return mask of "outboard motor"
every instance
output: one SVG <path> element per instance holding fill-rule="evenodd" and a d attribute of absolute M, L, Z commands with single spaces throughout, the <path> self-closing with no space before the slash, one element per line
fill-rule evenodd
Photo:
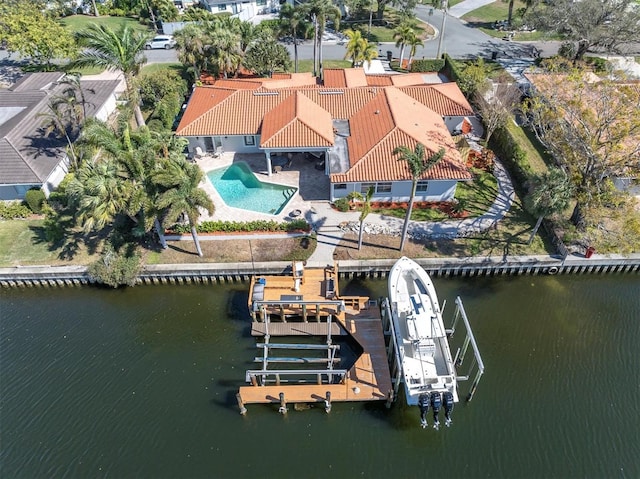
<path fill-rule="evenodd" d="M 426 417 L 428 412 L 430 400 L 429 394 L 421 394 L 418 401 L 418 405 L 420 412 L 420 416 L 421 424 L 422 428 L 426 428 L 428 426 Z"/>
<path fill-rule="evenodd" d="M 438 415 L 441 407 L 442 399 L 440 392 L 432 392 L 431 395 L 431 405 L 433 410 L 434 426 L 435 429 L 439 429 L 439 420 Z"/>
<path fill-rule="evenodd" d="M 449 427 L 452 421 L 451 417 L 451 413 L 454 407 L 454 403 L 453 394 L 448 391 L 443 394 L 445 421 L 446 426 Z"/>

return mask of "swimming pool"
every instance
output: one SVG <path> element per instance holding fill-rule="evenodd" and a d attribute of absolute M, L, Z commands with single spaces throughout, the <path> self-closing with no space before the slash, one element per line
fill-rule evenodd
<path fill-rule="evenodd" d="M 262 182 L 255 176 L 247 164 L 243 162 L 239 162 L 226 167 L 208 171 L 207 177 L 227 205 L 233 207 L 263 213 L 275 215 L 280 213 L 299 188 L 284 185 Z"/>

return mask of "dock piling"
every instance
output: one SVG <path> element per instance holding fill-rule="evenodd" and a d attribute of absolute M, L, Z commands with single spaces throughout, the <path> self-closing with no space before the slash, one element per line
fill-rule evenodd
<path fill-rule="evenodd" d="M 326 392 L 325 403 L 325 411 L 327 414 L 330 413 L 332 405 L 331 404 L 331 392 L 329 391 Z"/>
<path fill-rule="evenodd" d="M 246 416 L 247 411 L 246 407 L 245 407 L 242 399 L 240 393 L 237 393 L 236 395 L 236 399 L 240 410 L 240 414 L 244 416 L 245 414 Z"/>
<path fill-rule="evenodd" d="M 288 410 L 286 406 L 285 396 L 283 392 L 280 392 L 279 394 L 280 402 L 279 413 L 283 414 L 283 415 L 287 413 Z"/>

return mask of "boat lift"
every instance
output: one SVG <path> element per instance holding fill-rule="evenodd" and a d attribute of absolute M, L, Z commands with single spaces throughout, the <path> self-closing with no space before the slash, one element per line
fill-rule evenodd
<path fill-rule="evenodd" d="M 457 297 L 455 301 L 456 309 L 453 319 L 451 328 L 447 328 L 446 331 L 448 338 L 452 338 L 459 320 L 461 317 L 466 329 L 466 335 L 463 342 L 462 347 L 457 350 L 454 361 L 454 365 L 457 369 L 462 366 L 470 344 L 471 344 L 474 356 L 466 376 L 458 376 L 456 373 L 456 382 L 469 380 L 475 370 L 475 376 L 468 393 L 466 400 L 467 402 L 471 401 L 476 390 L 479 382 L 484 372 L 484 365 L 463 305 L 461 298 Z M 397 397 L 399 388 L 403 378 L 402 363 L 399 354 L 389 300 L 386 297 L 381 304 L 382 311 L 381 311 L 384 330 L 385 335 L 391 336 L 388 346 L 387 354 L 391 369 L 393 388 L 393 398 Z M 442 308 L 443 313 L 447 302 L 446 300 Z"/>
<path fill-rule="evenodd" d="M 263 307 L 268 306 L 283 306 L 292 301 L 261 301 L 255 300 L 253 306 L 255 310 L 262 310 L 261 316 L 264 322 L 264 342 L 255 345 L 262 350 L 262 356 L 254 358 L 254 362 L 262 363 L 262 368 L 258 370 L 246 370 L 246 381 L 255 386 L 270 384 L 293 383 L 298 384 L 313 382 L 317 384 L 332 384 L 344 381 L 348 371 L 343 369 L 335 369 L 334 365 L 341 360 L 336 355 L 341 346 L 332 344 L 332 315 L 327 313 L 326 328 L 326 343 L 322 345 L 299 343 L 270 343 L 270 330 L 271 320 Z M 338 300 L 310 301 L 298 300 L 294 303 L 302 307 L 315 306 L 319 310 L 320 305 L 332 307 L 339 313 L 345 310 L 344 301 Z M 314 350 L 327 351 L 327 357 L 305 357 L 301 355 L 292 356 L 271 356 L 273 350 L 307 351 Z M 326 364 L 325 369 L 268 369 L 271 363 L 300 364 Z M 299 329 L 304 328 L 305 323 L 288 323 Z M 305 380 L 301 377 L 311 377 Z M 285 354 L 293 354 L 289 352 Z"/>

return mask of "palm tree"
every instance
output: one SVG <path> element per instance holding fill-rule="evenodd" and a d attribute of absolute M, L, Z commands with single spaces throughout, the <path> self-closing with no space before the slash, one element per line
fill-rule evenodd
<path fill-rule="evenodd" d="M 401 47 L 400 60 L 399 68 L 403 69 L 403 63 L 405 48 L 416 35 L 414 30 L 409 23 L 404 22 L 397 27 L 394 31 L 393 37 L 396 41 L 395 47 Z"/>
<path fill-rule="evenodd" d="M 242 58 L 239 49 L 239 35 L 231 30 L 225 30 L 221 28 L 217 28 L 212 31 L 210 36 L 211 44 L 211 54 L 213 58 L 213 62 L 217 69 L 218 73 L 227 78 L 230 73 L 236 72 L 240 65 Z"/>
<path fill-rule="evenodd" d="M 305 17 L 304 7 L 299 4 L 295 6 L 285 3 L 281 8 L 279 13 L 280 25 L 280 32 L 285 35 L 291 35 L 293 39 L 294 51 L 294 71 L 298 73 L 298 36 L 301 32 L 303 34 L 303 38 L 307 38 Z"/>
<path fill-rule="evenodd" d="M 174 33 L 174 37 L 176 41 L 176 48 L 179 61 L 185 65 L 190 65 L 193 70 L 194 76 L 194 80 L 198 81 L 203 70 L 206 70 L 207 61 L 206 46 L 208 39 L 206 34 L 202 27 L 198 24 L 190 23 L 183 28 Z"/>
<path fill-rule="evenodd" d="M 199 186 L 204 174 L 199 167 L 182 159 L 171 158 L 163 164 L 163 168 L 158 170 L 154 174 L 154 182 L 165 190 L 159 194 L 157 205 L 159 208 L 167 210 L 164 216 L 165 221 L 176 221 L 182 214 L 186 214 L 198 255 L 203 256 L 197 233 L 197 225 L 200 214 L 200 208 L 206 209 L 210 215 L 214 213 L 215 208 L 211 198 Z"/>
<path fill-rule="evenodd" d="M 322 76 L 322 36 L 324 32 L 326 22 L 329 20 L 333 21 L 336 32 L 338 29 L 341 16 L 340 9 L 334 5 L 330 0 L 312 0 L 311 2 L 304 4 L 305 10 L 307 14 L 314 26 L 314 68 L 313 70 L 314 76 Z"/>
<path fill-rule="evenodd" d="M 123 25 L 116 31 L 105 25 L 91 24 L 86 29 L 76 33 L 76 38 L 79 44 L 84 48 L 77 59 L 71 64 L 75 67 L 101 67 L 111 70 L 118 70 L 123 73 L 126 85 L 128 100 L 133 107 L 138 127 L 145 124 L 138 101 L 139 95 L 134 80 L 141 67 L 146 61 L 143 51 L 149 35 L 128 25 Z"/>
<path fill-rule="evenodd" d="M 411 70 L 411 66 L 418 47 L 419 46 L 424 46 L 424 44 L 422 40 L 416 35 L 415 35 L 406 43 L 411 47 L 410 50 L 410 55 L 408 63 L 408 70 Z"/>
<path fill-rule="evenodd" d="M 358 250 L 361 250 L 363 234 L 364 221 L 370 212 L 371 210 L 371 199 L 375 191 L 375 189 L 372 185 L 368 190 L 363 200 L 362 210 L 359 219 L 360 224 L 359 227 Z"/>
<path fill-rule="evenodd" d="M 46 111 L 37 115 L 45 118 L 44 127 L 47 135 L 52 132 L 56 132 L 64 137 L 67 143 L 69 156 L 74 168 L 78 168 L 78 159 L 71 137 L 80 126 L 83 118 L 83 113 L 82 106 L 75 101 L 75 97 L 71 96 L 59 95 L 49 99 Z"/>
<path fill-rule="evenodd" d="M 129 195 L 128 186 L 121 178 L 122 172 L 116 161 L 110 160 L 94 163 L 89 162 L 84 163 L 68 186 L 67 190 L 71 198 L 74 198 L 78 205 L 77 216 L 85 232 L 103 229 L 107 225 L 112 223 L 116 217 L 125 209 Z"/>
<path fill-rule="evenodd" d="M 417 187 L 418 180 L 444 157 L 445 151 L 442 147 L 438 152 L 433 154 L 429 157 L 425 159 L 425 147 L 419 142 L 413 151 L 405 146 L 400 146 L 394 149 L 393 154 L 400 155 L 399 161 L 406 161 L 412 178 L 412 187 L 410 199 L 403 226 L 400 250 L 402 252 L 406 239 L 410 219 Z"/>
<path fill-rule="evenodd" d="M 346 50 L 345 59 L 350 58 L 352 61 L 352 66 L 358 66 L 365 61 L 369 62 L 377 57 L 378 53 L 374 45 L 369 43 L 362 35 L 361 31 L 358 30 L 354 31 L 349 29 L 344 32 L 348 39 Z"/>
<path fill-rule="evenodd" d="M 529 211 L 538 217 L 536 224 L 529 239 L 527 245 L 531 244 L 544 218 L 563 211 L 568 208 L 570 202 L 573 197 L 573 187 L 567 175 L 559 168 L 551 167 L 549 171 L 541 175 L 536 175 L 530 180 L 529 193 L 525 198 L 525 202 Z"/>

